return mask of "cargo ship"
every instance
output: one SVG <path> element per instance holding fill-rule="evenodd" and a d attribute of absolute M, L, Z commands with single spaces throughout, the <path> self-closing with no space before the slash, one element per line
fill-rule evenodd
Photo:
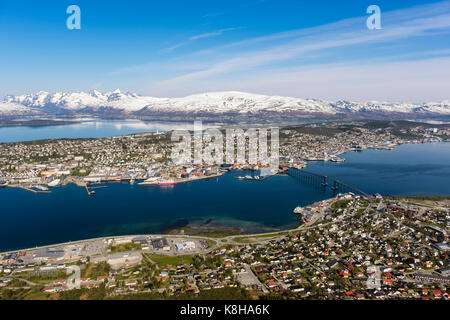
<path fill-rule="evenodd" d="M 157 183 L 159 185 L 175 185 L 179 182 L 177 182 L 173 180 L 162 180 Z"/>
<path fill-rule="evenodd" d="M 137 184 L 139 185 L 153 185 L 157 184 L 157 181 L 161 178 L 157 177 L 151 177 L 147 179 L 140 183 Z"/>

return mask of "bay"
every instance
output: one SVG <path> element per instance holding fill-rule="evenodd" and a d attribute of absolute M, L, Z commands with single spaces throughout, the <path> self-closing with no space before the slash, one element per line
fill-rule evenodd
<path fill-rule="evenodd" d="M 193 122 L 161 122 L 134 120 L 80 120 L 79 122 L 71 124 L 33 127 L 22 126 L 12 127 L 0 127 L 0 143 L 28 141 L 34 140 L 49 139 L 74 138 L 100 138 L 133 134 L 147 132 L 160 132 L 174 130 L 188 129 L 192 130 L 193 126 Z"/>
<path fill-rule="evenodd" d="M 84 189 L 71 185 L 51 189 L 52 194 L 34 194 L 20 189 L 6 188 L 0 189 L 0 251 L 11 250 L 104 236 L 157 233 L 186 223 L 201 224 L 209 220 L 216 226 L 242 228 L 246 234 L 291 228 L 296 225 L 292 212 L 296 206 L 304 206 L 333 196 L 330 186 L 324 188 L 290 176 L 276 176 L 263 181 L 242 181 L 234 178 L 250 172 L 232 171 L 221 177 L 181 184 L 172 187 L 142 186 L 125 183 L 110 183 L 103 189 L 97 189 L 95 195 L 88 197 Z M 350 152 L 341 156 L 347 160 L 343 163 L 321 162 L 309 162 L 307 170 L 336 178 L 369 193 L 379 193 L 385 195 L 450 195 L 450 143 L 429 143 L 425 144 L 407 144 L 396 147 L 394 151 L 382 150 L 367 150 L 360 152 Z"/>

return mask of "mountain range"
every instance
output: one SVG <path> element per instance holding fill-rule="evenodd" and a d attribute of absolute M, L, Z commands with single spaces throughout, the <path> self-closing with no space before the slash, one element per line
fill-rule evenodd
<path fill-rule="evenodd" d="M 50 93 L 42 91 L 33 94 L 17 95 L 7 95 L 0 103 L 0 118 L 14 118 L 52 116 L 63 116 L 68 117 L 89 116 L 103 118 L 112 118 L 173 119 L 199 118 L 221 120 L 255 120 L 259 119 L 274 120 L 309 118 L 391 118 L 450 118 L 450 101 L 434 102 L 416 104 L 410 103 L 396 103 L 372 101 L 363 103 L 340 100 L 335 102 L 315 99 L 304 99 L 289 97 L 264 95 L 239 92 L 214 92 L 191 95 L 180 98 L 159 98 L 139 95 L 134 93 L 124 92 L 117 90 L 102 93 L 98 91 L 65 93 Z"/>

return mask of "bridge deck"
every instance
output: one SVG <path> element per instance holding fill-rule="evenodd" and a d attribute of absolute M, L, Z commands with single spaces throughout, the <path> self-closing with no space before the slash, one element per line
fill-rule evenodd
<path fill-rule="evenodd" d="M 288 175 L 290 170 L 294 171 L 299 174 L 302 173 L 314 176 L 323 179 L 324 181 L 328 180 L 336 184 L 354 191 L 364 196 L 365 197 L 370 198 L 370 196 L 366 193 L 360 189 L 353 186 L 347 184 L 339 180 L 335 179 L 334 178 L 319 174 L 304 170 L 297 169 L 297 168 L 292 167 L 288 169 Z"/>

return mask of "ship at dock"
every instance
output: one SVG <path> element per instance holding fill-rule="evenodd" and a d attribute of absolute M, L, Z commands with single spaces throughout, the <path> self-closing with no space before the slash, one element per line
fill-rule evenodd
<path fill-rule="evenodd" d="M 139 185 L 153 185 L 157 184 L 159 179 L 161 178 L 158 177 L 151 177 L 147 179 L 140 183 L 137 184 Z"/>
<path fill-rule="evenodd" d="M 345 162 L 345 159 L 337 157 L 337 156 L 334 157 L 329 160 L 332 162 Z"/>
<path fill-rule="evenodd" d="M 164 186 L 165 185 L 177 185 L 175 184 L 179 183 L 174 180 L 164 179 L 165 180 L 158 181 L 157 184 L 160 185 Z"/>

